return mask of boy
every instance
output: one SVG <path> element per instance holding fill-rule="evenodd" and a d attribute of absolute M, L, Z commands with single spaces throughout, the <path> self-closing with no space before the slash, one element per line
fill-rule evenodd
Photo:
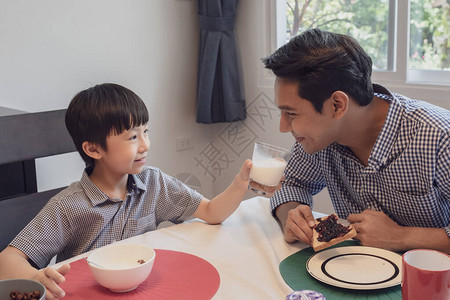
<path fill-rule="evenodd" d="M 53 256 L 57 255 L 57 262 L 111 243 L 155 229 L 160 222 L 167 221 L 179 223 L 191 216 L 201 219 L 211 224 L 219 224 L 235 211 L 247 191 L 249 174 L 252 163 L 249 159 L 245 161 L 238 175 L 224 192 L 210 200 L 154 167 L 145 166 L 150 144 L 147 133 L 148 111 L 143 101 L 132 91 L 116 84 L 102 84 L 80 92 L 72 100 L 66 113 L 66 126 L 79 152 L 87 166 L 80 181 L 72 184 L 51 199 L 41 211 L 0 254 L 0 279 L 9 278 L 27 278 L 39 281 L 47 288 L 47 299 L 51 300 L 63 297 L 65 292 L 57 285 L 65 281 L 64 275 L 69 272 L 70 266 L 66 264 L 57 269 L 46 267 Z"/>

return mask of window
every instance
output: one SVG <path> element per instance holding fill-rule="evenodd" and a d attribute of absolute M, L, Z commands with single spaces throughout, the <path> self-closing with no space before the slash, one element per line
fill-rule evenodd
<path fill-rule="evenodd" d="M 332 0 L 316 1 L 294 0 L 286 0 L 286 21 L 287 26 L 286 33 L 287 40 L 304 30 L 316 27 L 325 30 L 349 35 L 354 37 L 364 48 L 372 58 L 375 69 L 387 70 L 393 67 L 388 64 L 389 6 L 389 0 L 376 1 L 370 0 L 348 1 Z"/>
<path fill-rule="evenodd" d="M 374 81 L 380 82 L 384 80 L 398 84 L 419 84 L 450 86 L 450 1 L 446 0 L 283 0 L 277 0 L 277 9 L 285 9 L 284 22 L 278 21 L 277 26 L 284 26 L 284 31 L 278 28 L 277 32 L 286 35 L 276 40 L 284 42 L 304 30 L 315 27 L 330 31 L 351 35 L 360 43 L 373 60 Z"/>
<path fill-rule="evenodd" d="M 408 69 L 408 77 L 409 81 L 422 81 L 427 82 L 426 77 L 433 82 L 441 82 L 450 84 L 450 2 L 446 0 L 410 0 L 409 54 Z"/>

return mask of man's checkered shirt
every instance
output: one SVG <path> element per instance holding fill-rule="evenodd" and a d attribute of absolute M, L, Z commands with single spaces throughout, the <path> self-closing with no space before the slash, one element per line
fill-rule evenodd
<path fill-rule="evenodd" d="M 312 206 L 312 196 L 327 186 L 335 210 L 339 217 L 344 218 L 353 213 L 359 213 L 366 209 L 374 209 L 385 213 L 400 225 L 411 227 L 427 227 L 444 228 L 450 237 L 450 111 L 418 100 L 412 100 L 404 96 L 392 93 L 381 85 L 374 85 L 375 95 L 391 102 L 385 122 L 369 157 L 368 166 L 364 167 L 349 148 L 336 143 L 314 154 L 306 154 L 298 143 L 294 144 L 291 158 L 286 169 L 286 179 L 281 190 L 271 198 L 272 214 L 279 205 L 287 202 L 295 201 Z"/>

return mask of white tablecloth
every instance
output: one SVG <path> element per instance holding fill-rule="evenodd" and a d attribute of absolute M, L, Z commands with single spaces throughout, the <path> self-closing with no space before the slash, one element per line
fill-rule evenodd
<path fill-rule="evenodd" d="M 242 202 L 236 212 L 220 225 L 209 225 L 198 219 L 190 220 L 184 223 L 160 229 L 124 240 L 116 243 L 142 243 L 157 249 L 166 249 L 180 251 L 199 256 L 214 265 L 220 275 L 220 286 L 213 299 L 284 299 L 292 290 L 284 281 L 279 272 L 279 263 L 288 256 L 308 246 L 300 242 L 291 244 L 285 243 L 279 223 L 271 216 L 269 199 L 261 197 L 256 197 Z M 70 262 L 87 255 L 84 254 L 64 262 Z M 316 217 L 323 215 L 315 213 Z M 60 266 L 62 262 L 54 266 Z"/>

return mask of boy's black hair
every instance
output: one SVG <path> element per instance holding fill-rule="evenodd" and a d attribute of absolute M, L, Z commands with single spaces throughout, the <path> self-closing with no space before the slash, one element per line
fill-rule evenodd
<path fill-rule="evenodd" d="M 292 39 L 269 56 L 263 59 L 266 68 L 270 69 L 278 77 L 289 79 L 299 83 L 298 93 L 300 97 L 310 101 L 318 112 L 322 111 L 324 101 L 330 97 L 333 92 L 342 91 L 346 93 L 362 106 L 369 104 L 373 98 L 373 89 L 371 81 L 372 61 L 370 57 L 356 41 L 350 36 L 314 29 L 303 32 Z"/>
<path fill-rule="evenodd" d="M 104 83 L 82 91 L 75 95 L 70 104 L 66 112 L 65 119 L 66 126 L 72 138 L 77 149 L 87 166 L 95 167 L 95 160 L 90 157 L 83 151 L 82 146 L 83 142 L 87 141 L 98 145 L 107 151 L 106 138 L 110 135 L 116 135 L 121 133 L 134 127 L 143 125 L 147 123 L 149 119 L 148 111 L 142 99 L 132 91 L 118 84 Z"/>

